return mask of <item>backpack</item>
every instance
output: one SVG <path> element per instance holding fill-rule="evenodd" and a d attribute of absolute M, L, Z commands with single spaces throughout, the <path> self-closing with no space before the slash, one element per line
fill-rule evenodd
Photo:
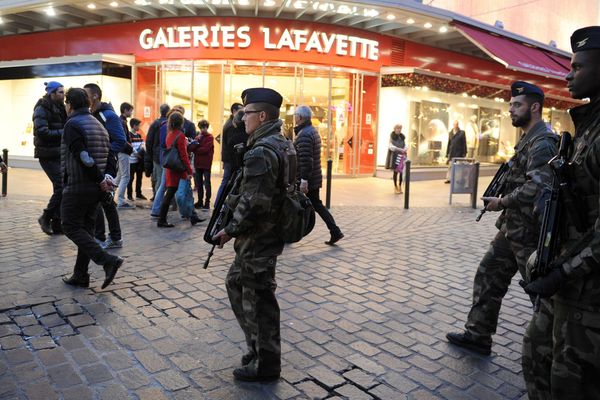
<path fill-rule="evenodd" d="M 310 201 L 306 195 L 299 190 L 296 184 L 297 160 L 296 150 L 291 140 L 286 139 L 285 146 L 278 146 L 266 141 L 258 144 L 274 151 L 278 158 L 279 164 L 279 169 L 277 186 L 284 193 L 280 216 L 278 220 L 279 233 L 285 243 L 295 243 L 299 241 L 313 230 L 315 223 L 315 211 Z"/>

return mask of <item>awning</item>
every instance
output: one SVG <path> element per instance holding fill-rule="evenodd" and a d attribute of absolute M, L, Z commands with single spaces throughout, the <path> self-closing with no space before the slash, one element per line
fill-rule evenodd
<path fill-rule="evenodd" d="M 455 21 L 454 25 L 462 34 L 492 58 L 510 69 L 563 80 L 569 71 L 569 60 L 559 55 L 506 38 L 459 23 Z"/>

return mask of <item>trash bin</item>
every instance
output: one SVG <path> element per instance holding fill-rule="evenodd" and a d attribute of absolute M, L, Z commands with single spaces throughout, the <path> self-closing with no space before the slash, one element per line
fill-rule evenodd
<path fill-rule="evenodd" d="M 471 194 L 471 200 L 472 208 L 476 208 L 477 198 L 477 188 L 479 173 L 479 163 L 472 158 L 454 158 L 452 161 L 450 175 L 450 187 L 449 204 L 452 204 L 452 194 Z"/>

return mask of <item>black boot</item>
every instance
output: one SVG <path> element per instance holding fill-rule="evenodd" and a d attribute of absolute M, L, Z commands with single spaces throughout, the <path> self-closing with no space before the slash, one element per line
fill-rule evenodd
<path fill-rule="evenodd" d="M 196 226 L 195 225 L 206 220 L 205 218 L 200 218 L 195 212 L 190 218 L 190 222 L 192 226 Z"/>
<path fill-rule="evenodd" d="M 87 288 L 89 287 L 89 273 L 84 276 L 78 276 L 74 274 L 70 277 L 63 277 L 62 279 L 64 283 L 69 285 L 78 287 Z"/>
<path fill-rule="evenodd" d="M 44 212 L 41 217 L 38 218 L 38 222 L 43 232 L 49 235 L 52 235 L 51 217 L 47 211 L 44 211 Z"/>
<path fill-rule="evenodd" d="M 56 217 L 51 220 L 51 227 L 54 234 L 63 234 L 61 219 L 57 217 Z"/>
<path fill-rule="evenodd" d="M 446 337 L 449 342 L 457 346 L 465 348 L 483 355 L 491 355 L 491 344 L 481 343 L 475 340 L 470 336 L 468 332 L 453 332 L 447 334 Z"/>
<path fill-rule="evenodd" d="M 330 240 L 325 242 L 325 244 L 332 245 L 333 245 L 343 238 L 344 236 L 344 234 L 340 231 L 342 230 L 338 230 L 331 233 L 331 237 Z"/>

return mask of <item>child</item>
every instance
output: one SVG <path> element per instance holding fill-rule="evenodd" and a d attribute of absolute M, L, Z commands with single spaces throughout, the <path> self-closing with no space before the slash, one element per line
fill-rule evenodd
<path fill-rule="evenodd" d="M 128 200 L 132 201 L 132 189 L 134 178 L 136 179 L 136 199 L 145 200 L 147 199 L 142 193 L 141 189 L 143 172 L 143 162 L 145 150 L 144 143 L 140 130 L 141 121 L 133 117 L 130 121 L 130 125 L 131 129 L 130 134 L 133 150 L 132 154 L 129 156 L 130 166 L 130 177 L 127 188 L 127 194 Z"/>
<path fill-rule="evenodd" d="M 194 204 L 195 208 L 200 208 L 208 210 L 210 208 L 211 188 L 211 169 L 214 151 L 214 140 L 212 134 L 208 133 L 209 123 L 207 120 L 201 120 L 198 124 L 201 133 L 189 145 L 188 150 L 194 153 L 195 178 L 197 183 L 198 197 L 198 201 Z M 203 201 L 204 195 L 206 195 L 204 202 Z"/>

